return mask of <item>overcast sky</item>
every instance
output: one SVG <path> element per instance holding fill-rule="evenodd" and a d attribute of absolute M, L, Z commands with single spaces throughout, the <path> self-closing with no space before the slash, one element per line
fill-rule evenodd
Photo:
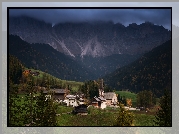
<path fill-rule="evenodd" d="M 149 21 L 155 24 L 164 26 L 165 28 L 170 29 L 171 29 L 171 10 L 169 9 L 10 9 L 9 11 L 10 15 L 16 16 L 25 15 L 36 18 L 37 19 L 43 20 L 46 22 L 54 24 L 61 22 L 72 22 L 89 21 L 102 20 L 107 21 L 111 21 L 111 20 L 115 23 L 119 22 L 126 26 L 127 26 L 132 23 L 135 23 L 140 24 L 146 21 Z"/>

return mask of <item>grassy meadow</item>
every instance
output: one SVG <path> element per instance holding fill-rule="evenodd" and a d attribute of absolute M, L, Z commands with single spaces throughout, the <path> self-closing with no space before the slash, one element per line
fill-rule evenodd
<path fill-rule="evenodd" d="M 116 94 L 119 94 L 121 96 L 126 96 L 124 97 L 132 100 L 132 107 L 136 107 L 137 96 L 138 95 L 129 91 L 116 91 Z"/>
<path fill-rule="evenodd" d="M 63 113 L 65 110 L 64 110 L 65 108 L 67 111 L 65 112 L 69 112 L 73 110 L 72 106 L 71 109 L 69 107 L 68 110 L 64 107 L 62 108 L 61 106 L 62 111 L 64 111 L 62 112 L 59 111 L 59 115 L 57 118 L 58 122 L 58 126 L 114 126 L 114 125 L 119 114 L 119 108 L 108 108 L 101 110 L 103 109 L 93 108 L 89 108 L 88 111 L 88 115 L 79 115 L 67 114 Z M 134 114 L 134 126 L 154 126 L 153 119 L 154 121 L 155 117 L 153 113 L 137 112 L 130 111 Z"/>
<path fill-rule="evenodd" d="M 63 80 L 55 77 L 49 74 L 39 70 L 32 69 L 30 68 L 31 69 L 26 68 L 26 70 L 32 70 L 30 71 L 35 72 L 36 71 L 40 73 L 38 76 L 35 76 L 33 77 L 35 81 L 41 81 L 43 79 L 44 75 L 46 76 L 48 80 L 53 79 L 53 82 L 54 80 L 57 84 L 61 85 L 65 85 L 65 86 L 69 85 L 71 88 L 73 92 L 78 91 L 79 87 L 79 86 L 83 85 L 83 82 L 71 81 L 67 80 Z"/>
<path fill-rule="evenodd" d="M 64 105 L 62 105 L 58 103 L 57 106 L 57 112 L 56 110 L 57 116 L 57 126 L 114 126 L 114 125 L 116 122 L 116 120 L 119 115 L 120 108 L 116 108 L 108 107 L 104 109 L 100 109 L 92 107 L 89 107 L 88 110 L 88 115 L 75 115 L 70 112 L 72 112 L 74 108 L 72 107 L 68 107 Z M 152 126 L 154 125 L 153 121 L 155 118 L 155 111 L 154 110 L 150 112 L 140 111 L 129 111 L 134 114 L 134 123 L 133 121 L 134 126 Z M 25 106 L 27 106 L 27 103 L 30 104 L 30 102 L 26 102 L 26 97 L 30 97 L 31 96 L 27 95 L 20 94 L 16 100 L 16 105 L 20 108 L 16 109 L 13 109 L 15 113 L 14 112 L 14 116 L 17 116 L 17 118 L 24 117 L 26 117 L 26 113 L 27 114 Z M 23 125 L 23 124 L 22 120 L 18 120 L 20 121 L 16 124 L 19 125 Z M 33 106 L 35 106 L 36 101 L 33 101 L 32 107 Z M 27 108 L 28 110 L 30 109 L 28 108 Z"/>
<path fill-rule="evenodd" d="M 104 109 L 100 109 L 92 107 L 89 107 L 88 110 L 88 115 L 75 115 L 70 112 L 72 112 L 74 108 L 72 107 L 68 107 L 64 105 L 58 103 L 57 106 L 57 112 L 56 110 L 57 116 L 57 126 L 114 126 L 114 125 L 116 122 L 116 120 L 119 115 L 120 108 L 116 108 L 108 107 Z M 131 111 L 134 115 L 134 123 L 133 121 L 134 126 L 154 126 L 153 120 L 155 119 L 155 114 L 156 110 L 152 109 L 151 112 L 139 111 Z M 31 104 L 29 103 L 31 102 L 26 102 L 26 98 L 31 96 L 27 95 L 29 94 L 19 94 L 18 97 L 15 102 L 19 109 L 12 109 L 17 113 L 13 113 L 18 117 L 25 117 L 26 114 L 24 105 L 25 106 L 27 103 Z M 126 97 L 127 98 L 131 98 L 133 103 L 135 104 L 136 102 L 136 94 L 126 91 L 116 91 L 116 93 Z M 34 105 L 34 107 L 36 102 L 34 98 L 32 106 Z M 22 125 L 22 121 L 19 121 L 18 125 Z M 35 94 L 33 95 L 37 96 L 40 94 Z"/>

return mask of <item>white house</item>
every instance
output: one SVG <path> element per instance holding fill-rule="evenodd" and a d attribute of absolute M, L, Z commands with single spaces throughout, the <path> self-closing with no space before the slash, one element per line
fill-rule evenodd
<path fill-rule="evenodd" d="M 77 100 L 79 104 L 80 105 L 84 104 L 84 99 L 80 98 L 81 99 Z"/>
<path fill-rule="evenodd" d="M 67 95 L 65 101 L 66 99 L 67 106 L 74 106 L 72 107 L 78 106 L 77 99 L 76 101 L 76 96 L 74 95 Z"/>
<path fill-rule="evenodd" d="M 107 106 L 106 103 L 108 102 L 102 102 L 101 105 L 101 109 L 107 108 L 105 107 Z"/>

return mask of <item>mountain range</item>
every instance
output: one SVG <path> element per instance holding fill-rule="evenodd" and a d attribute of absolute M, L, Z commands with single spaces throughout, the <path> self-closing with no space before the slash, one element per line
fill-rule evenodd
<path fill-rule="evenodd" d="M 70 56 L 74 58 L 79 57 L 83 58 L 84 56 L 101 57 L 109 56 L 115 54 L 128 54 L 132 55 L 139 54 L 143 54 L 149 51 L 153 48 L 160 45 L 171 38 L 171 31 L 167 30 L 162 26 L 154 25 L 153 23 L 147 22 L 138 25 L 135 23 L 130 24 L 126 27 L 119 23 L 114 24 L 112 21 L 108 21 L 80 22 L 76 23 L 72 22 L 60 23 L 53 25 L 49 23 L 32 18 L 24 16 L 18 17 L 14 17 L 10 16 L 9 19 L 9 34 L 18 35 L 22 39 L 30 43 L 43 43 L 48 44 L 58 51 Z"/>
<path fill-rule="evenodd" d="M 134 61 L 142 55 L 127 55 L 129 54 L 123 55 L 113 55 L 105 57 L 95 57 L 93 58 L 89 56 L 85 56 L 82 61 L 80 57 L 79 57 L 75 59 L 71 58 L 71 56 L 66 55 L 54 49 L 49 45 L 47 44 L 37 43 L 33 43 L 31 44 L 21 39 L 19 36 L 15 35 L 9 35 L 9 53 L 12 55 L 16 56 L 26 67 L 30 68 L 39 69 L 45 72 L 46 71 L 52 75 L 53 75 L 61 79 L 72 80 L 80 81 L 91 80 L 96 79 L 105 75 L 115 70 L 120 67 L 124 66 Z"/>
<path fill-rule="evenodd" d="M 9 17 L 9 37 L 8 35 L 9 43 L 9 53 L 17 57 L 26 67 L 38 69 L 48 73 L 60 79 L 80 81 L 92 80 L 100 78 L 103 78 L 107 85 L 118 90 L 125 89 L 129 89 L 135 92 L 143 90 L 152 90 L 156 95 L 160 96 L 164 88 L 171 84 L 171 32 L 162 26 L 155 25 L 149 22 L 146 22 L 139 25 L 133 23 L 126 27 L 119 23 L 114 24 L 114 23 L 110 21 L 106 22 L 102 21 L 88 22 L 82 22 L 74 23 L 70 22 L 66 23 L 61 23 L 53 25 L 49 23 L 25 16 L 19 17 Z"/>

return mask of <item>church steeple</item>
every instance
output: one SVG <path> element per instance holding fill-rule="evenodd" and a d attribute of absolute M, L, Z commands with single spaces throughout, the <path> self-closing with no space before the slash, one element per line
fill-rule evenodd
<path fill-rule="evenodd" d="M 104 97 L 104 87 L 103 80 L 102 78 L 99 82 L 99 97 Z"/>

